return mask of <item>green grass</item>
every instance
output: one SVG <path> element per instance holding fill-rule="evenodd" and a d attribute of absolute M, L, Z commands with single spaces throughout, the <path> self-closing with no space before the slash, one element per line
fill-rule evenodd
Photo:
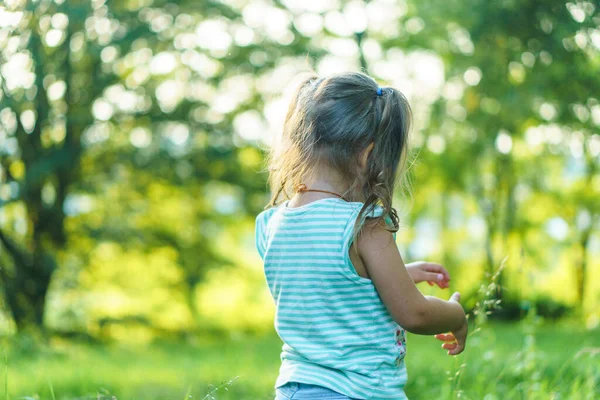
<path fill-rule="evenodd" d="M 256 400 L 274 399 L 272 385 L 278 373 L 280 343 L 275 334 L 263 337 L 241 337 L 234 339 L 200 339 L 194 344 L 164 343 L 135 347 L 120 345 L 100 346 L 71 341 L 54 340 L 50 346 L 41 346 L 18 339 L 5 342 L 6 367 L 4 398 L 19 399 L 25 398 L 54 399 L 120 399 L 127 400 L 203 399 L 210 399 L 209 392 L 215 399 Z M 544 325 L 534 328 L 529 324 L 491 324 L 471 337 L 466 353 L 455 358 L 447 356 L 435 338 L 409 335 L 407 361 L 409 381 L 406 391 L 410 399 L 447 399 L 454 398 L 483 399 L 600 399 L 600 332 L 572 328 L 565 324 L 560 326 Z M 214 390 L 224 382 L 224 387 Z"/>

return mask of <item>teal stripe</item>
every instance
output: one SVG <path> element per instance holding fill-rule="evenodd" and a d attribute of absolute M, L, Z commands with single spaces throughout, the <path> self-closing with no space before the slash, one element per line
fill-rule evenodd
<path fill-rule="evenodd" d="M 355 362 L 355 359 L 366 360 L 370 357 L 374 357 L 382 361 L 391 360 L 395 361 L 395 357 L 389 357 L 389 354 L 380 351 L 379 347 L 369 347 L 337 346 L 340 348 L 325 348 L 321 345 L 317 346 L 308 342 L 302 344 L 303 348 L 303 354 L 309 354 L 311 360 L 321 358 L 325 360 L 332 357 L 340 358 L 343 357 L 349 361 L 347 362 Z M 285 353 L 293 353 L 296 351 L 285 343 L 281 350 Z M 372 355 L 374 351 L 379 352 L 374 356 Z"/>
<path fill-rule="evenodd" d="M 326 348 L 322 346 L 317 347 L 309 342 L 302 344 L 303 348 L 302 354 L 309 360 L 316 362 L 322 362 L 320 361 L 330 362 L 333 356 L 338 361 L 339 365 L 352 364 L 353 368 L 360 364 L 355 361 L 360 359 L 360 363 L 366 362 L 370 365 L 373 363 L 381 364 L 385 363 L 392 364 L 396 362 L 396 357 L 392 357 L 388 354 L 377 347 L 365 348 L 361 348 L 349 345 L 334 349 L 331 347 Z M 287 345 L 282 348 L 282 353 L 286 359 L 297 353 L 296 351 Z M 374 351 L 378 354 L 373 356 Z"/>
<path fill-rule="evenodd" d="M 369 302 L 371 303 L 377 300 L 377 295 L 371 294 L 372 295 L 362 294 L 356 294 L 351 292 L 345 293 L 341 296 L 336 294 L 341 290 L 339 289 L 333 289 L 329 291 L 328 302 L 354 303 L 359 302 Z M 309 303 L 316 301 L 323 301 L 323 296 L 321 293 L 317 294 L 309 294 L 301 293 L 300 295 L 296 296 L 290 293 L 281 301 L 292 300 L 303 301 Z"/>
<path fill-rule="evenodd" d="M 309 308 L 324 307 L 340 308 L 364 305 L 373 305 L 374 298 L 345 298 L 331 299 L 330 303 L 314 296 L 306 298 L 306 299 L 301 296 L 287 296 L 280 300 L 280 304 L 291 306 L 301 306 Z"/>
<path fill-rule="evenodd" d="M 332 289 L 336 288 L 341 289 L 353 289 L 355 290 L 357 286 L 356 282 L 335 282 L 327 281 L 317 282 L 313 279 L 294 278 L 294 283 L 284 283 L 286 290 L 299 290 L 299 293 L 303 293 L 302 290 L 306 290 L 311 288 L 328 289 L 326 288 Z M 368 289 L 373 286 L 370 285 L 365 287 Z M 375 289 L 371 289 L 374 291 Z"/>
<path fill-rule="evenodd" d="M 277 273 L 273 272 L 268 274 L 268 278 L 274 279 L 278 278 L 293 279 L 293 283 L 284 283 L 280 285 L 288 290 L 294 286 L 293 284 L 313 283 L 313 287 L 322 287 L 324 284 L 328 287 L 351 287 L 352 283 L 356 286 L 356 282 L 336 282 L 341 279 L 334 276 L 328 276 L 324 274 L 286 274 L 282 272 Z M 349 280 L 346 276 L 344 279 Z"/>
<path fill-rule="evenodd" d="M 270 241 L 268 246 L 269 250 L 280 249 L 278 248 L 285 247 L 294 249 L 299 247 L 308 252 L 318 248 L 327 248 L 339 251 L 342 247 L 338 240 L 329 236 L 319 237 L 311 235 L 291 240 L 287 239 L 283 240 L 274 240 Z M 328 247 L 323 247 L 324 244 Z M 331 243 L 333 242 L 339 242 L 337 243 Z"/>
<path fill-rule="evenodd" d="M 322 271 L 318 273 L 304 273 L 297 270 L 293 270 L 289 271 L 284 269 L 276 271 L 267 271 L 267 278 L 280 279 L 295 279 L 304 280 L 308 279 L 313 281 L 317 279 L 318 280 L 322 280 L 323 283 L 328 282 L 338 282 L 340 273 L 335 271 Z M 298 267 L 298 265 L 290 265 L 285 264 L 286 267 Z"/>
<path fill-rule="evenodd" d="M 318 341 L 323 345 L 323 349 L 331 348 L 333 346 L 348 346 L 359 347 L 364 346 L 365 341 L 377 341 L 379 334 L 374 335 L 370 334 L 362 334 L 359 336 L 340 336 L 333 341 L 327 337 L 316 335 L 308 335 L 305 337 L 295 336 L 280 330 L 277 330 L 277 332 L 283 340 L 288 342 L 292 345 L 294 350 L 289 352 L 289 354 L 299 354 L 299 349 L 303 349 L 302 345 L 309 341 Z M 330 361 L 341 362 L 345 361 L 350 358 L 347 356 L 342 359 L 338 360 L 334 357 L 330 356 L 325 358 Z M 358 365 L 362 364 L 364 357 L 355 359 L 351 358 L 350 360 L 355 362 L 359 361 Z M 303 350 L 302 354 L 311 354 L 309 350 Z M 385 348 L 378 348 L 380 352 L 385 350 Z M 332 355 L 329 352 L 325 354 Z"/>
<path fill-rule="evenodd" d="M 301 272 L 308 271 L 318 273 L 326 271 L 326 267 L 338 266 L 337 271 L 339 277 L 339 272 L 345 265 L 344 263 L 340 263 L 339 256 L 329 256 L 315 255 L 314 257 L 303 259 L 302 257 L 298 257 L 296 253 L 292 252 L 288 257 L 283 257 L 283 254 L 277 257 L 270 253 L 269 261 L 278 262 L 279 266 L 282 266 L 284 271 L 289 271 L 288 267 L 305 267 L 297 271 Z M 295 257 L 290 261 L 289 257 Z M 313 269 L 309 269 L 309 267 L 313 267 Z"/>
<path fill-rule="evenodd" d="M 337 282 L 336 279 L 340 280 L 334 276 L 327 276 L 324 274 L 286 274 L 281 272 L 278 274 L 269 273 L 269 277 L 274 279 L 277 278 L 294 279 L 294 284 L 305 283 L 309 283 L 313 284 L 313 287 L 321 287 L 326 284 L 330 287 L 348 287 L 350 283 Z M 280 286 L 284 287 L 289 290 L 294 285 L 285 283 Z M 318 279 L 321 282 L 314 282 Z"/>
<path fill-rule="evenodd" d="M 335 335 L 338 337 L 343 333 L 348 333 L 352 335 L 356 335 L 356 329 L 351 329 L 346 327 L 342 328 L 331 323 L 330 326 L 323 324 L 317 324 L 311 325 L 311 327 L 304 332 L 301 332 L 301 337 L 305 334 L 310 335 L 317 333 L 323 335 Z M 381 335 L 389 334 L 389 338 L 391 342 L 394 338 L 389 332 L 394 329 L 387 324 L 381 324 L 381 326 L 368 325 L 361 329 L 361 333 L 365 333 Z M 277 327 L 280 332 L 284 332 L 290 328 L 290 333 L 297 333 L 297 326 L 292 322 L 279 322 Z M 318 332 L 318 329 L 326 330 L 328 332 Z"/>
<path fill-rule="evenodd" d="M 319 239 L 336 239 L 341 240 L 343 236 L 343 231 L 337 230 L 330 232 L 320 230 L 316 231 L 308 231 L 301 234 L 297 232 L 293 233 L 289 231 L 287 232 L 277 233 L 276 239 L 281 239 L 292 240 L 297 239 L 301 240 L 306 235 L 311 235 L 311 237 L 319 237 Z"/>
<path fill-rule="evenodd" d="M 305 220 L 290 222 L 283 222 L 279 225 L 279 229 L 283 231 L 290 229 L 295 229 L 299 231 L 306 228 L 315 229 L 324 228 L 325 230 L 334 229 L 344 229 L 345 226 L 336 221 L 332 221 L 325 218 L 319 220 L 313 221 L 309 221 Z"/>
<path fill-rule="evenodd" d="M 278 255 L 281 254 L 289 256 L 291 255 L 304 256 L 308 258 L 315 256 L 332 256 L 339 260 L 340 254 L 340 249 L 336 248 L 332 249 L 331 245 L 326 245 L 314 244 L 309 247 L 305 245 L 301 244 L 295 244 L 284 247 L 277 247 L 271 246 L 269 252 L 270 256 Z"/>
<path fill-rule="evenodd" d="M 305 246 L 307 251 L 314 249 L 310 246 L 317 244 L 318 245 L 332 246 L 329 248 L 338 248 L 333 246 L 339 245 L 339 241 L 337 240 L 321 239 L 315 240 L 304 238 L 294 243 L 290 243 L 289 240 L 273 240 L 269 247 L 271 250 L 280 248 L 280 246 L 285 247 L 291 244 L 294 246 Z M 297 248 L 295 247 L 289 247 L 292 248 Z M 341 246 L 338 247 L 341 248 Z"/>
<path fill-rule="evenodd" d="M 362 291 L 356 291 L 356 283 L 350 282 L 344 286 L 339 286 L 339 285 L 328 287 L 321 287 L 319 293 L 320 296 L 327 295 L 327 298 L 332 298 L 336 295 L 342 296 L 346 298 L 360 298 L 371 297 L 375 301 L 379 298 L 376 289 L 372 286 L 365 286 Z M 305 285 L 298 285 L 286 284 L 286 289 L 291 291 L 294 290 L 299 290 L 301 295 L 307 297 L 315 293 L 306 294 L 305 290 Z M 291 297 L 294 293 L 291 292 L 287 294 Z M 368 293 L 364 290 L 371 288 Z"/>
<path fill-rule="evenodd" d="M 330 309 L 332 313 L 339 312 L 335 310 L 340 309 L 339 304 L 318 303 L 313 305 L 307 304 L 300 304 L 297 302 L 279 302 L 290 312 L 302 312 L 304 316 L 308 317 L 313 314 L 317 315 L 321 314 L 325 311 Z M 383 311 L 385 307 L 382 305 L 374 304 L 348 304 L 342 305 L 345 309 L 345 312 L 338 315 L 352 315 L 347 311 L 358 312 L 366 312 Z"/>
<path fill-rule="evenodd" d="M 370 319 L 365 316 L 348 317 L 344 318 L 333 316 L 314 317 L 308 318 L 305 316 L 295 316 L 281 315 L 278 312 L 278 317 L 275 326 L 281 326 L 278 324 L 284 324 L 301 328 L 306 329 L 306 325 L 318 325 L 319 322 L 325 323 L 329 321 L 339 323 L 340 329 L 350 324 L 355 324 L 354 330 L 358 336 L 359 334 L 358 329 L 370 326 L 370 324 L 376 323 L 385 324 L 390 322 L 385 316 L 379 316 L 375 319 Z"/>

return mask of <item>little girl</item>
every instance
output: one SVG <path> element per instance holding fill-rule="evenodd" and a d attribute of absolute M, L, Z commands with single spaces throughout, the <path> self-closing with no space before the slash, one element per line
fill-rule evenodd
<path fill-rule="evenodd" d="M 373 79 L 361 73 L 346 73 L 326 78 L 309 77 L 302 82 L 293 97 L 285 120 L 282 139 L 270 156 L 270 180 L 273 196 L 267 208 L 256 219 L 256 246 L 263 260 L 267 284 L 276 304 L 275 328 L 283 342 L 280 371 L 276 384 L 276 400 L 361 399 L 405 399 L 404 388 L 407 378 L 404 360 L 406 350 L 405 331 L 426 335 L 436 334 L 451 355 L 459 354 L 465 347 L 467 323 L 457 292 L 447 301 L 421 294 L 414 284 L 425 281 L 443 288 L 448 287 L 449 275 L 441 265 L 421 262 L 405 265 L 395 244 L 395 233 L 398 229 L 398 216 L 391 203 L 396 179 L 406 152 L 411 115 L 409 104 L 400 92 L 392 88 L 380 88 Z"/>

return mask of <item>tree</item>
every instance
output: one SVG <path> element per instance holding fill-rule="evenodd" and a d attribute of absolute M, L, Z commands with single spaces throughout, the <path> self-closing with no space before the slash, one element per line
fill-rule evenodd
<path fill-rule="evenodd" d="M 86 261 L 85 248 L 77 249 L 69 240 L 85 234 L 96 242 L 112 241 L 144 250 L 167 246 L 175 250 L 185 278 L 181 291 L 188 293 L 189 308 L 194 309 L 194 290 L 208 267 L 230 262 L 212 251 L 215 232 L 257 210 L 264 204 L 264 180 L 255 179 L 262 157 L 254 147 L 255 140 L 233 132 L 232 126 L 264 123 L 254 108 L 260 108 L 263 100 L 251 81 L 255 75 L 268 74 L 279 58 L 297 54 L 306 40 L 300 38 L 295 47 L 283 48 L 273 38 L 243 27 L 241 11 L 218 3 L 157 1 L 150 7 L 116 1 L 60 2 L 42 0 L 35 2 L 15 1 L 6 5 L 15 23 L 2 29 L 6 38 L 2 53 L 2 121 L 9 145 L 3 148 L 1 163 L 5 187 L 18 189 L 3 192 L 1 207 L 9 222 L 0 227 L 3 288 L 17 326 L 43 325 L 46 295 L 54 272 L 60 267 L 57 256 L 64 249 Z M 176 230 L 169 220 L 157 221 L 150 218 L 129 218 L 140 213 L 139 207 L 155 213 L 161 202 L 151 193 L 178 194 L 180 211 L 176 218 L 187 217 L 188 228 Z M 82 210 L 81 195 L 91 195 L 100 206 L 88 215 Z M 232 46 L 232 31 L 238 31 L 240 46 Z M 221 107 L 214 107 L 215 95 L 223 92 Z M 221 44 L 213 42 L 211 35 L 221 34 Z M 27 212 L 20 213 L 22 204 Z M 13 228 L 25 224 L 25 229 Z"/>
<path fill-rule="evenodd" d="M 557 204 L 566 202 L 569 206 L 560 213 L 564 219 L 574 221 L 576 214 L 586 222 L 576 228 L 583 254 L 573 262 L 577 277 L 578 303 L 583 303 L 589 234 L 599 214 L 598 203 L 591 202 L 589 190 L 592 178 L 598 174 L 597 130 L 600 120 L 589 117 L 598 111 L 598 99 L 593 96 L 600 91 L 600 46 L 597 34 L 600 23 L 597 9 L 590 2 L 532 1 L 522 2 L 486 2 L 468 3 L 429 1 L 416 4 L 416 12 L 424 21 L 427 32 L 414 40 L 417 45 L 435 49 L 444 59 L 449 81 L 457 83 L 463 93 L 458 99 L 441 98 L 432 119 L 432 128 L 454 142 L 442 157 L 453 166 L 442 171 L 444 181 L 459 180 L 463 189 L 479 201 L 487 226 L 486 252 L 490 271 L 509 250 L 507 240 L 511 232 L 519 232 L 523 247 L 528 248 L 525 234 L 530 227 L 541 228 L 531 221 L 528 211 L 529 202 L 516 196 L 518 187 L 530 189 L 542 195 L 548 192 Z M 576 159 L 583 159 L 582 171 L 574 179 L 548 180 L 548 174 L 559 173 Z M 552 138 L 539 131 L 549 128 L 559 133 Z M 502 245 L 494 249 L 495 238 L 502 238 Z M 448 114 L 458 122 L 448 125 Z M 458 108 L 458 114 L 447 111 Z M 549 217 L 555 211 L 548 208 Z"/>

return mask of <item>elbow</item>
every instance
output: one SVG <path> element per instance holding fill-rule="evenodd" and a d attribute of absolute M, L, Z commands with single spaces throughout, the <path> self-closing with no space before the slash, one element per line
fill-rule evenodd
<path fill-rule="evenodd" d="M 399 315 L 395 319 L 398 324 L 404 328 L 407 332 L 418 334 L 422 334 L 428 330 L 429 325 L 429 312 L 427 307 L 422 306 L 413 308 L 410 312 Z"/>

